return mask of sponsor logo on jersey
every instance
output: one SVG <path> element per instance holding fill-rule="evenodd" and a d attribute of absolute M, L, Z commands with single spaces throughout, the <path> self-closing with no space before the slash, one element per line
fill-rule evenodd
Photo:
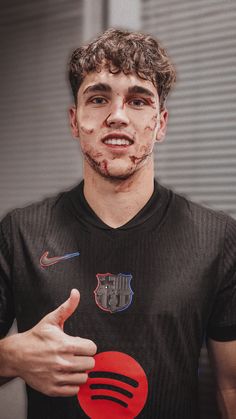
<path fill-rule="evenodd" d="M 139 363 L 133 358 L 125 353 L 113 351 L 107 351 L 95 355 L 95 365 L 94 369 L 88 372 L 88 379 L 86 383 L 81 385 L 77 396 L 81 407 L 90 418 L 97 419 L 111 418 L 122 419 L 134 419 L 142 410 L 146 403 L 148 392 L 148 382 L 145 372 Z"/>
<path fill-rule="evenodd" d="M 131 274 L 118 273 L 117 275 L 109 273 L 104 274 L 98 274 L 96 275 L 98 282 L 97 288 L 94 290 L 96 304 L 103 310 L 112 313 L 122 311 L 128 308 L 132 301 L 133 293 L 130 283 L 132 278 Z"/>
<path fill-rule="evenodd" d="M 66 254 L 62 256 L 48 257 L 49 253 L 47 250 L 41 257 L 40 260 L 40 266 L 43 268 L 48 267 L 52 265 L 56 264 L 62 261 L 73 258 L 80 255 L 80 253 L 78 252 Z"/>

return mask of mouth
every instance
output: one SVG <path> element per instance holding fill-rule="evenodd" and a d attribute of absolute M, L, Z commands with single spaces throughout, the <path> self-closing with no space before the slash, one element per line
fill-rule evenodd
<path fill-rule="evenodd" d="M 131 146 L 134 142 L 134 140 L 129 136 L 125 134 L 119 133 L 110 133 L 102 138 L 102 141 L 105 145 L 115 147 L 126 147 Z"/>

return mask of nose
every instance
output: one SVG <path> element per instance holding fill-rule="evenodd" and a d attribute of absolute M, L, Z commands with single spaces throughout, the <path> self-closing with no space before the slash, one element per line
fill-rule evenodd
<path fill-rule="evenodd" d="M 123 104 L 115 104 L 110 110 L 110 112 L 107 118 L 106 119 L 106 124 L 111 127 L 116 128 L 122 127 L 123 126 L 127 126 L 129 123 L 129 119 L 125 110 L 125 108 Z"/>

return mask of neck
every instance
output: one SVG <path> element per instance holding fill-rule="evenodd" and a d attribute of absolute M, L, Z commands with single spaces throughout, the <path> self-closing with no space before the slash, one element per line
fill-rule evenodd
<path fill-rule="evenodd" d="M 150 198 L 153 193 L 154 187 L 154 176 L 153 161 L 151 160 L 148 165 L 133 174 L 130 178 L 123 180 L 116 180 L 104 178 L 93 170 L 89 165 L 85 163 L 84 172 L 84 194 L 87 201 L 90 206 L 97 215 L 104 223 L 113 228 L 117 228 L 125 224 L 130 220 L 143 208 Z"/>

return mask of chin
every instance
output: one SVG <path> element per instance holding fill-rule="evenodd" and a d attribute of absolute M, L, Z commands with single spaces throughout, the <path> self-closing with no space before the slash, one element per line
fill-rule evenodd
<path fill-rule="evenodd" d="M 103 178 L 108 180 L 112 182 L 125 180 L 129 179 L 135 175 L 144 165 L 144 160 L 141 164 L 137 165 L 124 164 L 124 162 L 120 164 L 109 164 L 112 163 L 104 159 L 103 161 L 98 161 L 93 158 L 88 154 L 85 154 L 86 160 L 90 167 L 98 174 Z"/>
<path fill-rule="evenodd" d="M 100 167 L 96 167 L 96 172 L 100 174 L 100 176 L 101 176 L 106 179 L 114 182 L 115 181 L 127 180 L 128 179 L 132 177 L 135 173 L 135 171 L 134 170 L 124 171 L 111 171 L 113 170 L 107 171 L 101 170 Z"/>
<path fill-rule="evenodd" d="M 115 181 L 127 180 L 128 179 L 134 175 L 134 172 L 130 173 L 121 173 L 117 174 L 107 173 L 100 172 L 100 175 L 104 178 L 106 179 L 114 182 Z"/>

